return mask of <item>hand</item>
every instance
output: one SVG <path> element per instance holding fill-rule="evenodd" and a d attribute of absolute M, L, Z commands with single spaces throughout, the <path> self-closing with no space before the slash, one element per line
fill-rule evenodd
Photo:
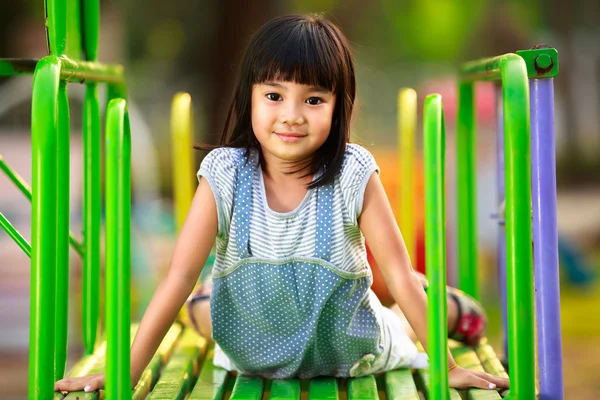
<path fill-rule="evenodd" d="M 484 389 L 509 388 L 509 379 L 497 377 L 493 375 L 483 372 L 467 370 L 461 367 L 457 367 L 449 371 L 449 386 L 458 389 L 473 387 Z"/>
<path fill-rule="evenodd" d="M 64 391 L 71 392 L 85 390 L 83 391 L 90 392 L 95 391 L 104 388 L 105 380 L 105 374 L 93 374 L 89 375 L 80 377 L 67 378 L 57 381 L 54 386 L 54 391 Z"/>

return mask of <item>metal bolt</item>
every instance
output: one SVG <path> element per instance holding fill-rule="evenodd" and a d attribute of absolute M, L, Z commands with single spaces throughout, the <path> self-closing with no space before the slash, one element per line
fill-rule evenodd
<path fill-rule="evenodd" d="M 535 65 L 536 69 L 540 70 L 545 71 L 549 69 L 553 66 L 553 61 L 550 55 L 546 54 L 542 54 L 538 56 L 537 56 L 535 60 Z"/>

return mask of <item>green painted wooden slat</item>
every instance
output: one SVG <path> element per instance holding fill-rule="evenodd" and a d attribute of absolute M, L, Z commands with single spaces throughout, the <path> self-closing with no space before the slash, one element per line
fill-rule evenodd
<path fill-rule="evenodd" d="M 233 400 L 259 400 L 262 398 L 263 390 L 264 383 L 262 378 L 258 377 L 248 376 L 242 374 L 237 377 L 230 399 Z"/>
<path fill-rule="evenodd" d="M 160 370 L 172 352 L 176 342 L 182 331 L 182 327 L 178 324 L 174 324 L 169 330 L 165 336 L 155 355 L 146 368 L 141 378 L 132 395 L 134 399 L 143 399 L 154 385 L 158 377 Z M 105 356 L 106 342 L 103 340 L 94 353 L 81 359 L 67 374 L 68 377 L 73 377 L 104 372 L 105 364 Z M 89 393 L 80 391 L 69 393 L 65 398 L 66 400 L 75 399 L 104 399 L 104 391 Z M 130 336 L 132 342 L 139 326 L 140 325 L 136 323 L 131 325 Z"/>
<path fill-rule="evenodd" d="M 98 362 L 99 356 L 97 353 L 95 353 L 84 357 L 77 362 L 69 371 L 64 377 L 74 377 L 86 375 Z"/>
<path fill-rule="evenodd" d="M 198 359 L 203 356 L 206 349 L 206 340 L 191 329 L 186 329 L 183 333 L 179 343 L 173 353 L 155 387 L 148 398 L 151 400 L 162 400 L 183 399 L 189 392 L 197 371 Z"/>
<path fill-rule="evenodd" d="M 510 378 L 506 372 L 502 363 L 498 358 L 492 347 L 487 343 L 487 339 L 485 337 L 480 343 L 475 350 L 480 360 L 485 371 L 491 374 L 501 377 Z M 500 391 L 501 397 L 508 397 L 509 393 L 509 389 L 505 389 Z M 536 387 L 536 394 L 539 394 L 537 386 Z"/>
<path fill-rule="evenodd" d="M 476 353 L 479 358 L 484 369 L 487 372 L 500 377 L 508 378 L 508 375 L 505 370 L 502 364 L 495 353 L 493 349 L 487 342 L 484 338 L 475 350 Z"/>
<path fill-rule="evenodd" d="M 271 389 L 269 399 L 272 400 L 299 400 L 301 391 L 300 385 L 300 381 L 295 379 L 291 379 L 289 380 L 273 380 L 271 385 Z"/>
<path fill-rule="evenodd" d="M 336 400 L 339 398 L 338 387 L 337 382 L 335 378 L 315 378 L 310 381 L 309 388 L 309 392 L 308 396 L 309 400 L 327 400 L 331 399 Z"/>
<path fill-rule="evenodd" d="M 351 378 L 347 380 L 348 386 L 348 400 L 378 400 L 378 394 L 376 382 L 374 376 L 370 375 L 358 378 Z"/>
<path fill-rule="evenodd" d="M 474 389 L 470 389 L 468 390 L 467 391 L 467 400 L 494 400 L 501 399 L 501 397 L 497 392 L 493 390 Z"/>
<path fill-rule="evenodd" d="M 103 391 L 102 389 L 102 394 L 99 392 L 92 392 L 88 393 L 83 391 L 79 392 L 72 392 L 67 395 L 68 396 L 62 397 L 58 397 L 58 395 L 55 395 L 54 400 L 62 399 L 66 399 L 71 400 L 69 399 L 84 400 L 103 400 L 104 398 Z"/>
<path fill-rule="evenodd" d="M 411 371 L 407 369 L 401 369 L 388 372 L 385 375 L 385 382 L 388 398 L 390 400 L 419 400 L 419 396 L 413 378 Z"/>
<path fill-rule="evenodd" d="M 415 382 L 419 390 L 424 393 L 425 397 L 429 399 L 429 392 L 428 388 L 430 383 L 429 378 L 429 369 L 417 369 L 416 372 Z M 449 388 L 450 400 L 462 400 L 461 396 L 457 390 L 453 388 Z"/>
<path fill-rule="evenodd" d="M 161 368 L 166 363 L 174 348 L 177 340 L 180 336 L 183 328 L 178 324 L 174 324 L 168 331 L 155 354 L 144 371 L 133 392 L 133 400 L 142 400 L 148 395 L 158 380 Z"/>
<path fill-rule="evenodd" d="M 189 400 L 222 400 L 227 387 L 228 376 L 228 372 L 221 368 L 214 366 L 213 361 L 214 349 L 210 348 L 207 352 L 200 374 L 195 386 L 188 399 Z"/>
<path fill-rule="evenodd" d="M 453 356 L 458 365 L 468 370 L 485 372 L 477 355 L 473 349 L 469 347 L 452 345 L 450 349 Z M 497 391 L 472 388 L 467 390 L 467 400 L 496 400 L 501 398 Z"/>

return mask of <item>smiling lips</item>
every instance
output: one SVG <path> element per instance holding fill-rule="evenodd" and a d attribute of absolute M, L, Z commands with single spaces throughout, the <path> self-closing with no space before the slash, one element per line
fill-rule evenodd
<path fill-rule="evenodd" d="M 282 141 L 287 142 L 296 142 L 307 136 L 302 134 L 298 133 L 287 132 L 279 133 L 275 132 L 275 133 Z"/>

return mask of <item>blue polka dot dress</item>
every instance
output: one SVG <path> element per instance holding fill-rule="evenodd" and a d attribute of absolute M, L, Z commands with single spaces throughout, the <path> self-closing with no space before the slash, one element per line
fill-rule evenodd
<path fill-rule="evenodd" d="M 310 231 L 300 225 L 296 250 L 274 257 L 260 249 L 261 244 L 278 251 L 278 239 L 268 235 L 269 224 L 291 224 L 289 215 L 276 216 L 282 221 L 257 223 L 253 218 L 260 208 L 254 203 L 259 200 L 266 204 L 260 168 L 254 160 L 240 155 L 234 165 L 235 175 L 231 188 L 233 196 L 227 232 L 220 232 L 224 256 L 217 258 L 212 274 L 213 290 L 210 301 L 214 340 L 216 344 L 214 364 L 248 374 L 276 379 L 297 378 L 305 379 L 321 375 L 341 377 L 360 376 L 411 365 L 417 356 L 417 349 L 403 331 L 397 316 L 382 305 L 371 290 L 372 276 L 368 267 L 355 270 L 337 265 L 333 261 L 340 258 L 336 229 L 344 231 L 342 227 L 334 226 L 336 213 L 335 196 L 339 194 L 339 181 L 309 191 L 299 213 L 312 213 L 315 224 L 301 221 Z M 206 168 L 199 173 L 208 179 L 219 204 L 228 189 L 219 186 L 214 172 Z M 221 231 L 227 209 L 218 204 Z M 287 246 L 285 236 L 281 235 L 282 247 Z M 292 218 L 303 217 L 293 213 Z"/>

